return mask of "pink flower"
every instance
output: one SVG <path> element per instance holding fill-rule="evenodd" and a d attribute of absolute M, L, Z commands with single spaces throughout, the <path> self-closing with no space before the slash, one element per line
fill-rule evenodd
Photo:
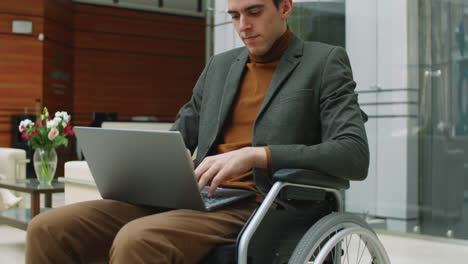
<path fill-rule="evenodd" d="M 33 135 L 37 135 L 41 133 L 40 132 L 38 129 L 34 129 L 32 132 Z"/>
<path fill-rule="evenodd" d="M 48 136 L 49 140 L 53 141 L 59 134 L 59 133 L 58 129 L 54 128 L 52 128 L 48 134 Z"/>
<path fill-rule="evenodd" d="M 75 135 L 74 134 L 73 128 L 70 123 L 67 123 L 67 124 L 63 131 L 65 135 L 71 136 Z"/>
<path fill-rule="evenodd" d="M 25 133 L 24 133 L 20 136 L 24 139 L 31 139 L 32 137 L 32 135 Z"/>

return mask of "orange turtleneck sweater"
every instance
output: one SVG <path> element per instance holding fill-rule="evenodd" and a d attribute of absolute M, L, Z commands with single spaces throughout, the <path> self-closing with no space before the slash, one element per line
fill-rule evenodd
<path fill-rule="evenodd" d="M 282 55 L 289 45 L 292 35 L 288 26 L 286 32 L 276 41 L 268 52 L 260 57 L 249 53 L 249 61 L 246 66 L 241 84 L 235 100 L 232 105 L 230 113 L 224 125 L 222 138 L 223 142 L 217 146 L 217 153 L 223 153 L 247 147 L 252 145 L 252 135 L 253 125 L 269 86 L 276 68 Z M 253 173 L 250 171 L 225 181 L 220 186 L 224 187 L 250 189 L 256 191 L 252 177 Z M 271 168 L 271 156 L 269 148 L 265 147 L 267 155 L 268 168 Z"/>

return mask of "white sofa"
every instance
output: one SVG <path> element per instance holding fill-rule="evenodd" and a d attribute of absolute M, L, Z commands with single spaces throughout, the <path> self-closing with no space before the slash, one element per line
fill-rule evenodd
<path fill-rule="evenodd" d="M 26 179 L 26 164 L 30 161 L 26 157 L 26 151 L 22 149 L 10 148 L 0 148 L 0 178 L 11 179 Z M 24 197 L 25 193 L 15 192 L 15 195 Z M 24 207 L 24 199 L 18 206 L 20 207 Z M 3 208 L 3 201 L 0 200 L 0 208 Z"/>
<path fill-rule="evenodd" d="M 102 199 L 97 189 L 88 165 L 86 161 L 70 161 L 65 163 L 64 174 L 64 178 L 59 180 L 64 181 L 65 187 L 65 204 L 69 204 L 79 202 L 91 200 Z"/>
<path fill-rule="evenodd" d="M 102 199 L 102 198 L 97 190 L 93 177 L 86 161 L 70 161 L 65 163 L 64 178 L 60 179 L 65 185 L 65 204 L 69 204 L 84 201 Z M 102 128 L 119 128 L 132 129 L 155 130 L 168 130 L 172 125 L 172 123 L 166 122 L 102 122 Z"/>

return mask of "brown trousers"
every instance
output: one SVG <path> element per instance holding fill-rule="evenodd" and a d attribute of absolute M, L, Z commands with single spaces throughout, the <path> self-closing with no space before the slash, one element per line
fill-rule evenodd
<path fill-rule="evenodd" d="M 173 264 L 184 263 L 198 263 L 215 247 L 221 244 L 235 242 L 236 236 L 258 204 L 253 200 L 245 200 L 212 212 L 202 212 L 190 210 L 175 210 L 167 211 L 110 200 L 98 200 L 69 205 L 42 213 L 33 218 L 28 227 L 26 249 L 26 263 L 87 263 L 109 261 L 113 263 L 169 263 Z"/>

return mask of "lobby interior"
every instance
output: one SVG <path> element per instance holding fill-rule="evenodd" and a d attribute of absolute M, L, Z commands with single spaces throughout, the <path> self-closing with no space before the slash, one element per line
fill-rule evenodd
<path fill-rule="evenodd" d="M 346 211 L 363 216 L 375 230 L 386 249 L 392 263 L 464 263 L 468 256 L 468 62 L 466 49 L 468 42 L 468 3 L 457 0 L 364 0 L 360 1 L 338 0 L 293 0 L 294 10 L 288 22 L 293 33 L 306 40 L 323 42 L 344 47 L 350 56 L 360 106 L 369 116 L 366 128 L 371 155 L 369 174 L 365 182 L 352 182 L 350 189 L 344 192 Z M 28 118 L 35 119 L 46 106 L 51 113 L 65 111 L 71 114 L 73 126 L 167 129 L 174 120 L 180 107 L 190 99 L 194 85 L 210 57 L 243 45 L 233 29 L 225 0 L 1 0 L 0 8 L 0 148 L 26 149 L 25 158 L 31 161 L 11 177 L 36 178 L 32 162 L 33 151 L 27 146 L 18 131 L 19 121 Z M 56 176 L 65 187 L 64 193 L 52 194 L 52 206 L 58 207 L 74 202 L 100 198 L 90 178 L 80 178 L 83 168 L 75 168 L 72 162 L 82 160 L 79 142 L 71 138 L 68 147 L 57 148 L 58 160 Z M 0 223 L 0 263 L 24 263 L 26 231 L 10 225 Z M 14 192 L 24 198 L 17 208 L 31 208 L 31 194 Z M 46 206 L 42 193 L 41 206 Z"/>

